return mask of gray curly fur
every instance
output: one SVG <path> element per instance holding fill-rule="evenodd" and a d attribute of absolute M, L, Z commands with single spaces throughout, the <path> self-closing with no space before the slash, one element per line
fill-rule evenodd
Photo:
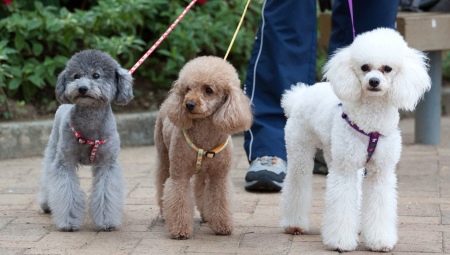
<path fill-rule="evenodd" d="M 53 220 L 59 230 L 66 231 L 75 231 L 79 229 L 83 221 L 85 210 L 85 194 L 81 189 L 76 171 L 80 164 L 92 166 L 93 178 L 93 188 L 90 200 L 90 213 L 96 226 L 100 230 L 108 231 L 112 230 L 121 224 L 124 195 L 124 183 L 121 168 L 117 161 L 120 148 L 120 141 L 114 116 L 111 107 L 111 103 L 123 105 L 128 103 L 133 97 L 131 75 L 107 54 L 96 50 L 85 50 L 74 55 L 67 63 L 65 68 L 58 77 L 56 88 L 56 96 L 61 105 L 56 112 L 53 126 L 44 157 L 40 196 L 40 206 L 45 213 L 52 213 Z M 70 124 L 87 139 L 107 139 L 106 143 L 99 146 L 95 160 L 92 164 L 89 159 L 91 149 L 90 145 L 79 143 L 71 130 Z M 83 87 L 87 90 L 84 97 L 79 90 Z M 94 73 L 100 74 L 98 78 Z"/>

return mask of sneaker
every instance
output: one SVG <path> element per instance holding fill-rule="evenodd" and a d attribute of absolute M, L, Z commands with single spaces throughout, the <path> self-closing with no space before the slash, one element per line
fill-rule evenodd
<path fill-rule="evenodd" d="M 267 156 L 259 157 L 252 161 L 245 177 L 246 184 L 245 185 L 245 189 L 248 191 L 277 192 L 281 190 L 284 178 L 285 178 L 287 167 L 285 161 L 277 157 Z"/>

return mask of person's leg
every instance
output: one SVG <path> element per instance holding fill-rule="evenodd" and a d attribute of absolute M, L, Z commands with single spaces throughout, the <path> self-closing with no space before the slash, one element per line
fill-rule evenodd
<path fill-rule="evenodd" d="M 280 98 L 284 91 L 297 82 L 313 84 L 315 80 L 316 40 L 316 0 L 266 0 L 263 4 L 261 16 L 262 20 L 255 42 L 247 74 L 245 85 L 246 94 L 250 97 L 253 106 L 254 122 L 250 130 L 245 133 L 245 141 L 244 145 L 249 161 L 255 163 L 251 165 L 246 177 L 246 190 L 256 190 L 277 191 L 281 189 L 281 184 L 284 178 L 286 166 L 281 160 L 286 161 L 286 152 L 284 138 L 284 128 L 286 120 L 280 104 Z M 262 161 L 258 160 L 266 156 L 274 157 L 278 159 L 270 158 Z"/>
<path fill-rule="evenodd" d="M 395 28 L 396 19 L 399 2 L 398 0 L 367 0 L 363 1 L 353 1 L 353 10 L 356 35 L 380 27 L 384 27 Z M 332 21 L 332 31 L 330 39 L 328 52 L 330 56 L 338 49 L 349 45 L 353 40 L 351 19 L 347 0 L 333 0 Z"/>

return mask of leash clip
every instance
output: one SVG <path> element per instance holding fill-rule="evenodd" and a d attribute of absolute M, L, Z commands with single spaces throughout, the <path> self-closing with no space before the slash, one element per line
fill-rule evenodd
<path fill-rule="evenodd" d="M 211 151 L 206 151 L 205 154 L 206 157 L 209 158 L 214 158 L 216 154 L 215 152 Z"/>

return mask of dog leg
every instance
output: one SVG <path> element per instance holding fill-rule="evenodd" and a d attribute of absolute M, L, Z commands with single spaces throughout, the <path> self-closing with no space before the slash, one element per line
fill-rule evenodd
<path fill-rule="evenodd" d="M 79 180 L 76 172 L 76 168 L 75 164 L 68 164 L 56 160 L 48 173 L 48 202 L 52 215 L 52 216 L 57 228 L 62 231 L 75 231 L 79 229 L 83 221 L 85 209 L 85 195 L 80 188 Z"/>
<path fill-rule="evenodd" d="M 204 209 L 205 200 L 204 195 L 206 187 L 205 176 L 205 175 L 202 171 L 195 176 L 194 183 L 194 191 L 196 206 L 200 213 L 202 222 L 206 222 L 209 221 L 205 218 Z"/>
<path fill-rule="evenodd" d="M 52 162 L 54 159 L 55 149 L 51 148 L 48 148 L 51 146 L 47 146 L 47 147 L 44 158 L 43 168 L 41 176 L 41 180 L 39 196 L 38 198 L 39 200 L 39 204 L 44 213 L 51 213 L 51 210 L 48 201 L 49 197 L 49 193 L 48 188 L 50 184 L 48 180 L 48 176 L 50 171 L 51 171 L 51 166 Z"/>
<path fill-rule="evenodd" d="M 346 171 L 340 169 L 337 171 L 331 167 L 327 179 L 325 204 L 326 203 L 322 226 L 322 235 L 324 244 L 332 250 L 345 251 L 352 251 L 357 247 L 358 241 L 359 219 L 359 209 L 361 189 L 361 171 L 352 170 Z"/>
<path fill-rule="evenodd" d="M 57 129 L 59 121 L 58 119 L 55 119 L 54 124 L 52 128 L 48 143 L 45 150 L 44 156 L 43 167 L 41 177 L 41 182 L 39 196 L 39 202 L 40 206 L 44 213 L 52 213 L 49 206 L 48 199 L 49 195 L 48 188 L 50 184 L 48 181 L 49 172 L 51 171 L 52 163 L 55 160 L 57 143 L 59 135 Z"/>
<path fill-rule="evenodd" d="M 174 179 L 173 177 L 169 177 L 164 185 L 163 206 L 163 215 L 170 234 L 173 239 L 187 239 L 192 236 L 193 228 L 193 204 L 192 191 L 190 185 L 189 178 L 180 178 Z"/>
<path fill-rule="evenodd" d="M 163 204 L 163 196 L 164 184 L 169 177 L 169 161 L 167 155 L 159 155 L 159 160 L 157 169 L 156 184 L 156 196 L 159 208 L 160 208 L 160 213 L 163 214 L 162 212 Z"/>
<path fill-rule="evenodd" d="M 397 241 L 397 196 L 396 187 L 397 179 L 394 171 L 395 167 L 376 171 L 376 169 L 369 169 L 363 188 L 364 198 L 363 196 L 362 219 L 362 236 L 368 248 L 374 251 L 381 251 L 386 252 L 392 250 Z"/>
<path fill-rule="evenodd" d="M 39 199 L 38 197 L 40 207 L 44 213 L 48 214 L 52 212 L 48 203 L 48 191 L 46 185 L 48 185 L 47 177 L 45 173 L 41 175 L 41 185 L 39 195 Z"/>
<path fill-rule="evenodd" d="M 296 123 L 288 121 L 286 128 L 287 168 L 287 174 L 283 186 L 281 197 L 281 206 L 282 214 L 281 224 L 287 234 L 297 235 L 309 230 L 309 212 L 311 207 L 312 187 L 312 176 L 314 160 L 315 146 L 311 142 L 311 135 L 307 134 L 306 130 L 300 131 L 297 126 L 292 125 Z M 296 130 L 294 133 L 288 130 Z"/>
<path fill-rule="evenodd" d="M 121 168 L 116 161 L 110 165 L 98 166 L 93 167 L 93 173 L 94 177 L 93 184 L 93 189 L 90 201 L 90 211 L 93 220 L 98 230 L 109 231 L 113 230 L 121 224 L 123 211 L 124 195 L 124 182 Z"/>
<path fill-rule="evenodd" d="M 165 146 L 162 139 L 163 136 L 161 123 L 158 120 L 155 129 L 155 144 L 157 151 L 158 160 L 157 164 L 156 181 L 156 197 L 158 205 L 159 206 L 161 215 L 163 214 L 162 211 L 163 206 L 162 205 L 163 192 L 164 188 L 164 184 L 169 176 L 170 172 L 169 171 L 170 166 L 167 148 Z"/>
<path fill-rule="evenodd" d="M 213 177 L 208 179 L 206 186 L 206 193 L 204 199 L 204 213 L 208 221 L 209 226 L 216 234 L 221 235 L 231 235 L 233 228 L 233 223 L 231 211 L 230 206 L 230 200 L 229 193 L 231 189 L 231 181 L 227 175 L 214 175 Z"/>

